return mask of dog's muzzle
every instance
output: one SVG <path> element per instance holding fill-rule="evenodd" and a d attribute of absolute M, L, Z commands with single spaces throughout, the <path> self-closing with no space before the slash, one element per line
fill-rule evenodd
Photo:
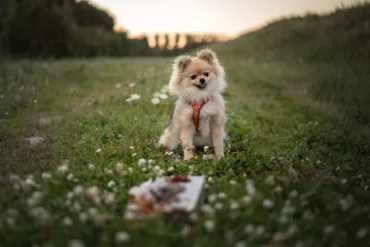
<path fill-rule="evenodd" d="M 203 78 L 200 79 L 198 84 L 193 84 L 197 87 L 199 88 L 197 89 L 204 89 L 207 85 L 207 83 L 205 79 Z"/>

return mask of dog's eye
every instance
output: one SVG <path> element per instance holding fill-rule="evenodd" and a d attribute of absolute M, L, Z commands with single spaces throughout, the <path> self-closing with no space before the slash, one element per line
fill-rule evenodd
<path fill-rule="evenodd" d="M 192 75 L 191 76 L 192 81 L 193 80 L 198 76 L 194 74 Z"/>
<path fill-rule="evenodd" d="M 209 73 L 207 72 L 202 73 L 207 77 L 209 76 Z"/>

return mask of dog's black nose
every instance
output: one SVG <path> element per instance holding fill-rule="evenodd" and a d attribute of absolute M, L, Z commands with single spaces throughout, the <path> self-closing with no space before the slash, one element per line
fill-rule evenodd
<path fill-rule="evenodd" d="M 198 81 L 202 84 L 206 83 L 205 82 L 205 80 L 206 79 L 202 78 Z"/>

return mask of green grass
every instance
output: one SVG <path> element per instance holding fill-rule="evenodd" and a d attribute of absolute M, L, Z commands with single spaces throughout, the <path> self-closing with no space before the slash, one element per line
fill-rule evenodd
<path fill-rule="evenodd" d="M 331 101 L 330 92 L 337 92 L 330 82 L 325 90 L 314 89 L 317 83 L 332 79 L 329 68 L 341 69 L 345 75 L 341 79 L 343 87 L 352 92 L 366 93 L 348 84 L 355 78 L 348 66 L 337 60 L 303 63 L 272 56 L 265 60 L 250 59 L 248 52 L 259 53 L 251 46 L 241 50 L 246 53 L 236 55 L 223 44 L 213 47 L 218 53 L 227 73 L 228 89 L 224 96 L 227 103 L 228 122 L 227 129 L 228 135 L 226 157 L 221 159 L 214 158 L 202 159 L 205 152 L 197 151 L 197 159 L 183 162 L 181 149 L 169 156 L 163 149 L 155 149 L 155 144 L 168 121 L 174 101 L 172 96 L 156 105 L 151 104 L 152 95 L 168 83 L 173 58 L 101 59 L 87 60 L 35 61 L 20 61 L 3 64 L 0 68 L 0 246 L 67 246 L 71 240 L 81 241 L 86 246 L 337 246 L 366 246 L 370 244 L 369 170 L 370 154 L 366 125 L 341 108 L 347 109 L 347 102 Z M 123 221 L 128 188 L 161 174 L 165 175 L 182 174 L 203 175 L 207 177 L 207 206 L 190 224 L 174 223 L 161 219 L 150 221 Z M 100 204 L 92 202 L 78 192 L 93 186 L 99 187 Z M 40 135 L 45 141 L 31 147 L 24 138 Z M 125 242 L 116 241 L 117 232 L 127 232 L 131 238 Z M 351 106 L 353 115 L 366 108 L 366 101 L 357 101 L 360 107 Z M 141 158 L 154 160 L 156 164 L 140 166 L 137 161 Z M 125 100 L 134 92 L 142 97 L 130 103 Z M 108 215 L 112 218 L 103 224 L 96 219 Z M 68 163 L 68 171 L 62 175 L 59 169 Z M 212 232 L 206 226 L 210 221 L 216 224 Z M 45 172 L 52 177 L 44 180 Z M 362 71 L 363 79 L 370 75 Z M 135 82 L 135 87 L 129 87 L 130 82 Z M 259 49 L 261 58 L 265 50 Z M 316 73 L 319 69 L 328 73 Z"/>

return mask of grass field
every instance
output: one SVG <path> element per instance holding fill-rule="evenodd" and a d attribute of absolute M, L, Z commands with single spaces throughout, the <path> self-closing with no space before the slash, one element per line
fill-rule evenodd
<path fill-rule="evenodd" d="M 0 246 L 271 246 L 366 246 L 370 244 L 370 172 L 370 154 L 365 81 L 370 75 L 363 68 L 359 76 L 355 76 L 352 67 L 342 61 L 326 60 L 304 62 L 272 56 L 262 60 L 264 49 L 257 50 L 251 45 L 243 47 L 235 42 L 213 46 L 226 70 L 229 86 L 224 96 L 227 103 L 228 122 L 227 127 L 226 158 L 218 159 L 211 156 L 212 151 L 199 151 L 195 160 L 183 162 L 181 150 L 169 154 L 154 146 L 170 117 L 174 101 L 173 95 L 154 106 L 151 101 L 156 92 L 160 92 L 168 82 L 173 58 L 147 58 L 4 62 L 0 64 Z M 157 175 L 194 174 L 207 176 L 207 202 L 199 215 L 191 215 L 192 223 L 171 223 L 161 219 L 150 221 L 123 220 L 128 188 Z M 334 80 L 321 90 L 318 83 L 329 79 L 340 70 L 340 80 Z M 338 100 L 332 95 L 338 91 L 347 101 Z M 138 94 L 141 98 L 127 102 L 132 94 Z"/>

